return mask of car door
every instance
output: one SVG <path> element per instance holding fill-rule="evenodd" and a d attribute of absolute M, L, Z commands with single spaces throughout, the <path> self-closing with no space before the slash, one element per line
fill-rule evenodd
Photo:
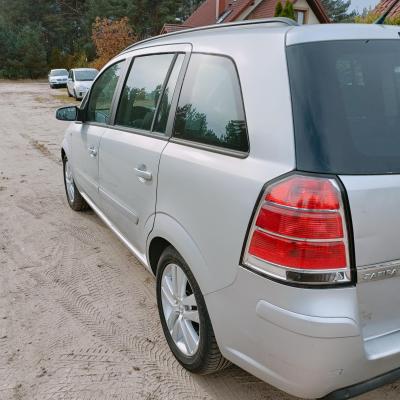
<path fill-rule="evenodd" d="M 84 123 L 75 123 L 74 128 L 71 132 L 71 150 L 74 179 L 80 191 L 86 194 L 94 203 L 98 203 L 98 168 L 99 146 L 100 140 L 109 121 L 114 94 L 124 67 L 125 60 L 117 62 L 106 69 L 99 77 L 94 84 L 89 98 L 84 107 Z"/>
<path fill-rule="evenodd" d="M 67 89 L 68 91 L 72 96 L 73 92 L 74 76 L 74 74 L 73 70 L 70 70 L 69 73 L 67 83 Z"/>
<path fill-rule="evenodd" d="M 151 54 L 155 49 L 144 49 L 136 52 L 120 96 L 119 105 L 115 116 L 114 127 L 107 127 L 102 138 L 100 148 L 101 154 L 99 166 L 99 191 L 103 211 L 117 230 L 129 243 L 140 257 L 144 255 L 146 238 L 153 225 L 155 211 L 158 169 L 161 153 L 167 144 L 172 122 L 169 118 L 172 100 L 178 82 L 182 77 L 183 66 L 189 56 L 191 45 L 178 45 L 174 46 L 165 46 L 155 54 Z"/>

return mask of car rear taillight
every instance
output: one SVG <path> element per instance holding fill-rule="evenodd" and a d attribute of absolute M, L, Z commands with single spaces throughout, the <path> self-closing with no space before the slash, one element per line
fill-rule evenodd
<path fill-rule="evenodd" d="M 268 276 L 289 282 L 308 284 L 327 284 L 346 283 L 351 280 L 348 239 L 342 194 L 335 179 L 294 174 L 270 185 L 265 189 L 255 214 L 247 240 L 243 261 L 244 265 Z"/>

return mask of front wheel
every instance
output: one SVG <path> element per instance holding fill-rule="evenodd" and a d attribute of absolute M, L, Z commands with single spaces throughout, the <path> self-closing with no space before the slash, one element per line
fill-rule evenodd
<path fill-rule="evenodd" d="M 85 199 L 81 195 L 77 187 L 76 186 L 73 178 L 72 169 L 67 157 L 64 157 L 63 162 L 64 179 L 64 183 L 67 199 L 70 206 L 74 211 L 84 211 L 90 208 Z"/>
<path fill-rule="evenodd" d="M 195 279 L 187 264 L 176 250 L 172 247 L 168 247 L 163 253 L 158 263 L 157 276 L 157 300 L 160 317 L 164 334 L 171 350 L 176 358 L 184 368 L 194 373 L 207 374 L 215 372 L 228 366 L 230 362 L 223 357 L 218 347 L 203 296 Z"/>

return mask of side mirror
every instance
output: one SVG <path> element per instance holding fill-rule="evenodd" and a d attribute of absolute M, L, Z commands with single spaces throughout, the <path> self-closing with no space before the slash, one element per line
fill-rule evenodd
<path fill-rule="evenodd" d="M 71 106 L 67 107 L 62 107 L 56 110 L 56 119 L 64 121 L 76 121 L 78 118 L 78 108 L 75 106 Z"/>

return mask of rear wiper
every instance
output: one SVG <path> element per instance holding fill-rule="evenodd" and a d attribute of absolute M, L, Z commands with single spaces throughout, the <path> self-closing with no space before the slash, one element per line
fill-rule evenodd
<path fill-rule="evenodd" d="M 386 19 L 391 12 L 397 4 L 399 0 L 394 0 L 390 7 L 388 7 L 388 9 L 373 23 L 375 24 L 383 24 Z"/>

